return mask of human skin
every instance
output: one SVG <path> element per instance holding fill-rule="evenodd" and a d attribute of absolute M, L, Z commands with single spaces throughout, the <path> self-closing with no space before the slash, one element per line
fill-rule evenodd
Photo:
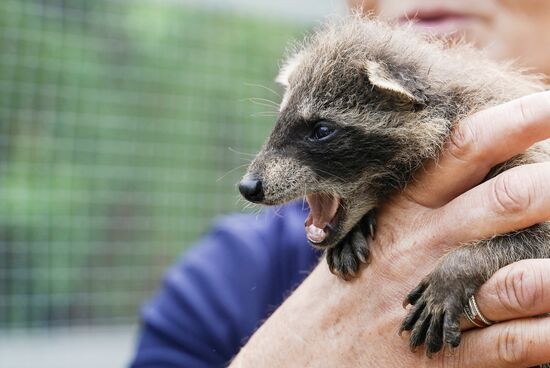
<path fill-rule="evenodd" d="M 550 45 L 550 1 L 544 0 L 347 0 L 348 4 L 351 8 L 367 13 L 374 12 L 378 17 L 393 22 L 399 22 L 410 19 L 418 23 L 417 30 L 447 37 L 450 30 L 453 36 L 463 36 L 465 40 L 486 51 L 491 58 L 502 60 L 516 60 L 518 64 L 542 74 L 550 75 L 550 49 L 541 45 Z M 440 14 L 438 21 L 426 22 L 422 21 Z"/>
<path fill-rule="evenodd" d="M 550 137 L 550 92 L 542 92 L 479 112 L 459 123 L 438 163 L 431 163 L 406 190 L 380 209 L 376 239 L 372 242 L 370 263 L 362 269 L 357 279 L 347 283 L 331 274 L 323 261 L 251 338 L 232 362 L 231 367 L 442 367 L 508 367 L 529 366 L 550 362 L 550 319 L 527 318 L 550 311 L 550 296 L 543 292 L 550 284 L 550 260 L 526 260 L 507 266 L 495 274 L 476 294 L 479 307 L 487 318 L 501 322 L 484 329 L 473 329 L 463 322 L 462 344 L 452 353 L 448 350 L 429 359 L 421 348 L 413 354 L 408 350 L 407 335 L 398 336 L 399 326 L 406 313 L 402 306 L 403 298 L 433 268 L 444 253 L 465 242 L 515 230 L 550 219 L 550 195 L 546 189 L 550 176 L 550 163 L 527 165 L 509 170 L 490 180 L 476 186 L 492 166 L 513 156 L 536 142 Z"/>

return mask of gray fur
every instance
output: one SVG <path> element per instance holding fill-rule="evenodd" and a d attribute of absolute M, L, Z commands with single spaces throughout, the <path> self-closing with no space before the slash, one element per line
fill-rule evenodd
<path fill-rule="evenodd" d="M 351 278 L 368 256 L 368 240 L 372 233 L 376 207 L 390 196 L 403 189 L 414 173 L 426 160 L 437 158 L 455 123 L 475 112 L 535 92 L 545 90 L 545 86 L 539 79 L 516 70 L 512 66 L 493 62 L 468 46 L 460 44 L 450 46 L 414 34 L 406 28 L 398 28 L 354 16 L 324 26 L 301 44 L 295 46 L 278 80 L 287 88 L 276 125 L 264 146 L 251 165 L 247 175 L 261 178 L 265 194 L 262 203 L 271 205 L 284 203 L 309 193 L 331 193 L 341 198 L 338 226 L 320 246 L 327 250 L 327 258 L 331 271 L 346 279 Z M 445 343 L 455 347 L 460 342 L 458 319 L 467 300 L 481 284 L 500 268 L 520 259 L 550 256 L 550 230 L 547 223 L 514 233 L 473 242 L 447 254 L 436 268 L 407 298 L 414 307 L 401 328 L 411 331 L 411 348 L 426 343 L 428 355 L 439 351 Z M 497 167 L 487 178 L 493 177 L 501 171 L 520 164 L 547 160 L 548 156 L 534 153 L 546 150 L 537 147 Z M 312 142 L 308 138 L 314 125 L 322 120 L 337 126 L 335 136 L 328 141 Z"/>

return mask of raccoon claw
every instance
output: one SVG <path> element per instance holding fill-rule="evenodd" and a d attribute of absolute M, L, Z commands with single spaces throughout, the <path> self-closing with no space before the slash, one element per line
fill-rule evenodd
<path fill-rule="evenodd" d="M 400 331 L 411 331 L 409 343 L 412 351 L 422 344 L 426 344 L 426 356 L 431 357 L 442 349 L 445 343 L 452 348 L 457 347 L 460 342 L 459 318 L 464 306 L 464 302 L 468 297 L 467 292 L 461 288 L 456 286 L 452 287 L 449 283 L 439 279 L 434 275 L 430 275 L 414 289 L 409 294 L 406 299 L 412 306 L 401 326 Z"/>
<path fill-rule="evenodd" d="M 334 247 L 327 250 L 326 256 L 330 271 L 334 274 L 345 280 L 351 280 L 356 274 L 360 267 L 361 263 L 367 263 L 369 253 L 368 242 L 368 238 L 374 239 L 376 224 L 376 213 L 374 208 L 366 214 L 365 214 L 356 227 L 349 232 L 347 236 Z"/>
<path fill-rule="evenodd" d="M 376 209 L 372 209 L 366 214 L 363 217 L 359 223 L 359 226 L 365 238 L 369 237 L 373 239 L 375 238 L 376 224 Z"/>
<path fill-rule="evenodd" d="M 351 232 L 338 244 L 334 247 L 328 249 L 326 255 L 328 265 L 331 272 L 345 280 L 351 280 L 357 273 L 360 267 L 361 263 L 366 263 L 368 258 L 369 253 L 367 240 L 366 239 L 361 232 L 356 229 Z"/>

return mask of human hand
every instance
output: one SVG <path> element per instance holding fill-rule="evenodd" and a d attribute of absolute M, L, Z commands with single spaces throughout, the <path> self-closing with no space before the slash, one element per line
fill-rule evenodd
<path fill-rule="evenodd" d="M 502 268 L 481 287 L 475 295 L 477 304 L 485 317 L 491 320 L 501 322 L 481 330 L 472 330 L 464 334 L 465 338 L 460 348 L 467 359 L 469 366 L 522 367 L 532 366 L 546 362 L 550 364 L 550 352 L 548 348 L 550 341 L 550 318 L 531 318 L 550 312 L 550 295 L 546 292 L 550 285 L 550 259 L 531 259 L 517 262 Z M 464 328 L 472 328 L 471 324 L 464 322 Z"/>
<path fill-rule="evenodd" d="M 396 335 L 406 312 L 400 307 L 404 297 L 431 270 L 442 255 L 462 243 L 516 230 L 550 219 L 550 195 L 544 190 L 550 178 L 550 163 L 526 165 L 509 170 L 477 186 L 493 166 L 514 156 L 533 144 L 550 136 L 550 93 L 545 92 L 528 96 L 478 113 L 459 123 L 439 161 L 430 164 L 406 190 L 379 210 L 376 239 L 370 243 L 370 264 L 362 269 L 357 279 L 346 283 L 331 275 L 323 261 L 308 278 L 266 322 L 249 341 L 233 362 L 234 366 L 398 366 L 403 367 L 434 366 L 489 367 L 534 365 L 550 360 L 550 352 L 544 352 L 550 337 L 550 322 L 546 320 L 517 320 L 500 323 L 485 329 L 465 331 L 462 342 L 453 354 L 446 351 L 429 360 L 422 351 L 411 354 L 404 335 L 401 339 Z M 481 310 L 488 318 L 498 320 L 522 318 L 527 314 L 550 311 L 550 304 L 537 304 L 542 310 L 527 309 L 523 312 L 514 308 L 503 314 L 505 303 L 497 297 L 508 290 L 513 295 L 516 285 L 502 280 L 510 279 L 504 267 L 476 293 Z M 532 284 L 538 282 L 549 288 L 550 279 L 532 277 L 522 279 L 524 290 L 531 290 Z M 518 267 L 526 262 L 550 262 L 550 260 L 520 262 L 508 267 Z M 545 299 L 537 293 L 534 299 Z"/>

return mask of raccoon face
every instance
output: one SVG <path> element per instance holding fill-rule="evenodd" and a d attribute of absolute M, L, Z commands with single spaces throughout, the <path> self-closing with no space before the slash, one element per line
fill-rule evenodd
<path fill-rule="evenodd" d="M 278 120 L 267 142 L 251 164 L 246 175 L 239 184 L 239 189 L 245 198 L 253 202 L 269 205 L 281 204 L 305 196 L 311 211 L 305 224 L 309 241 L 315 246 L 325 248 L 336 245 L 367 212 L 374 207 L 389 192 L 403 184 L 403 153 L 411 142 L 406 122 L 414 119 L 427 101 L 419 89 L 409 89 L 392 76 L 381 63 L 370 61 L 358 63 L 350 59 L 327 55 L 322 58 L 302 54 L 292 58 L 282 70 L 277 80 L 288 88 L 281 104 Z"/>

